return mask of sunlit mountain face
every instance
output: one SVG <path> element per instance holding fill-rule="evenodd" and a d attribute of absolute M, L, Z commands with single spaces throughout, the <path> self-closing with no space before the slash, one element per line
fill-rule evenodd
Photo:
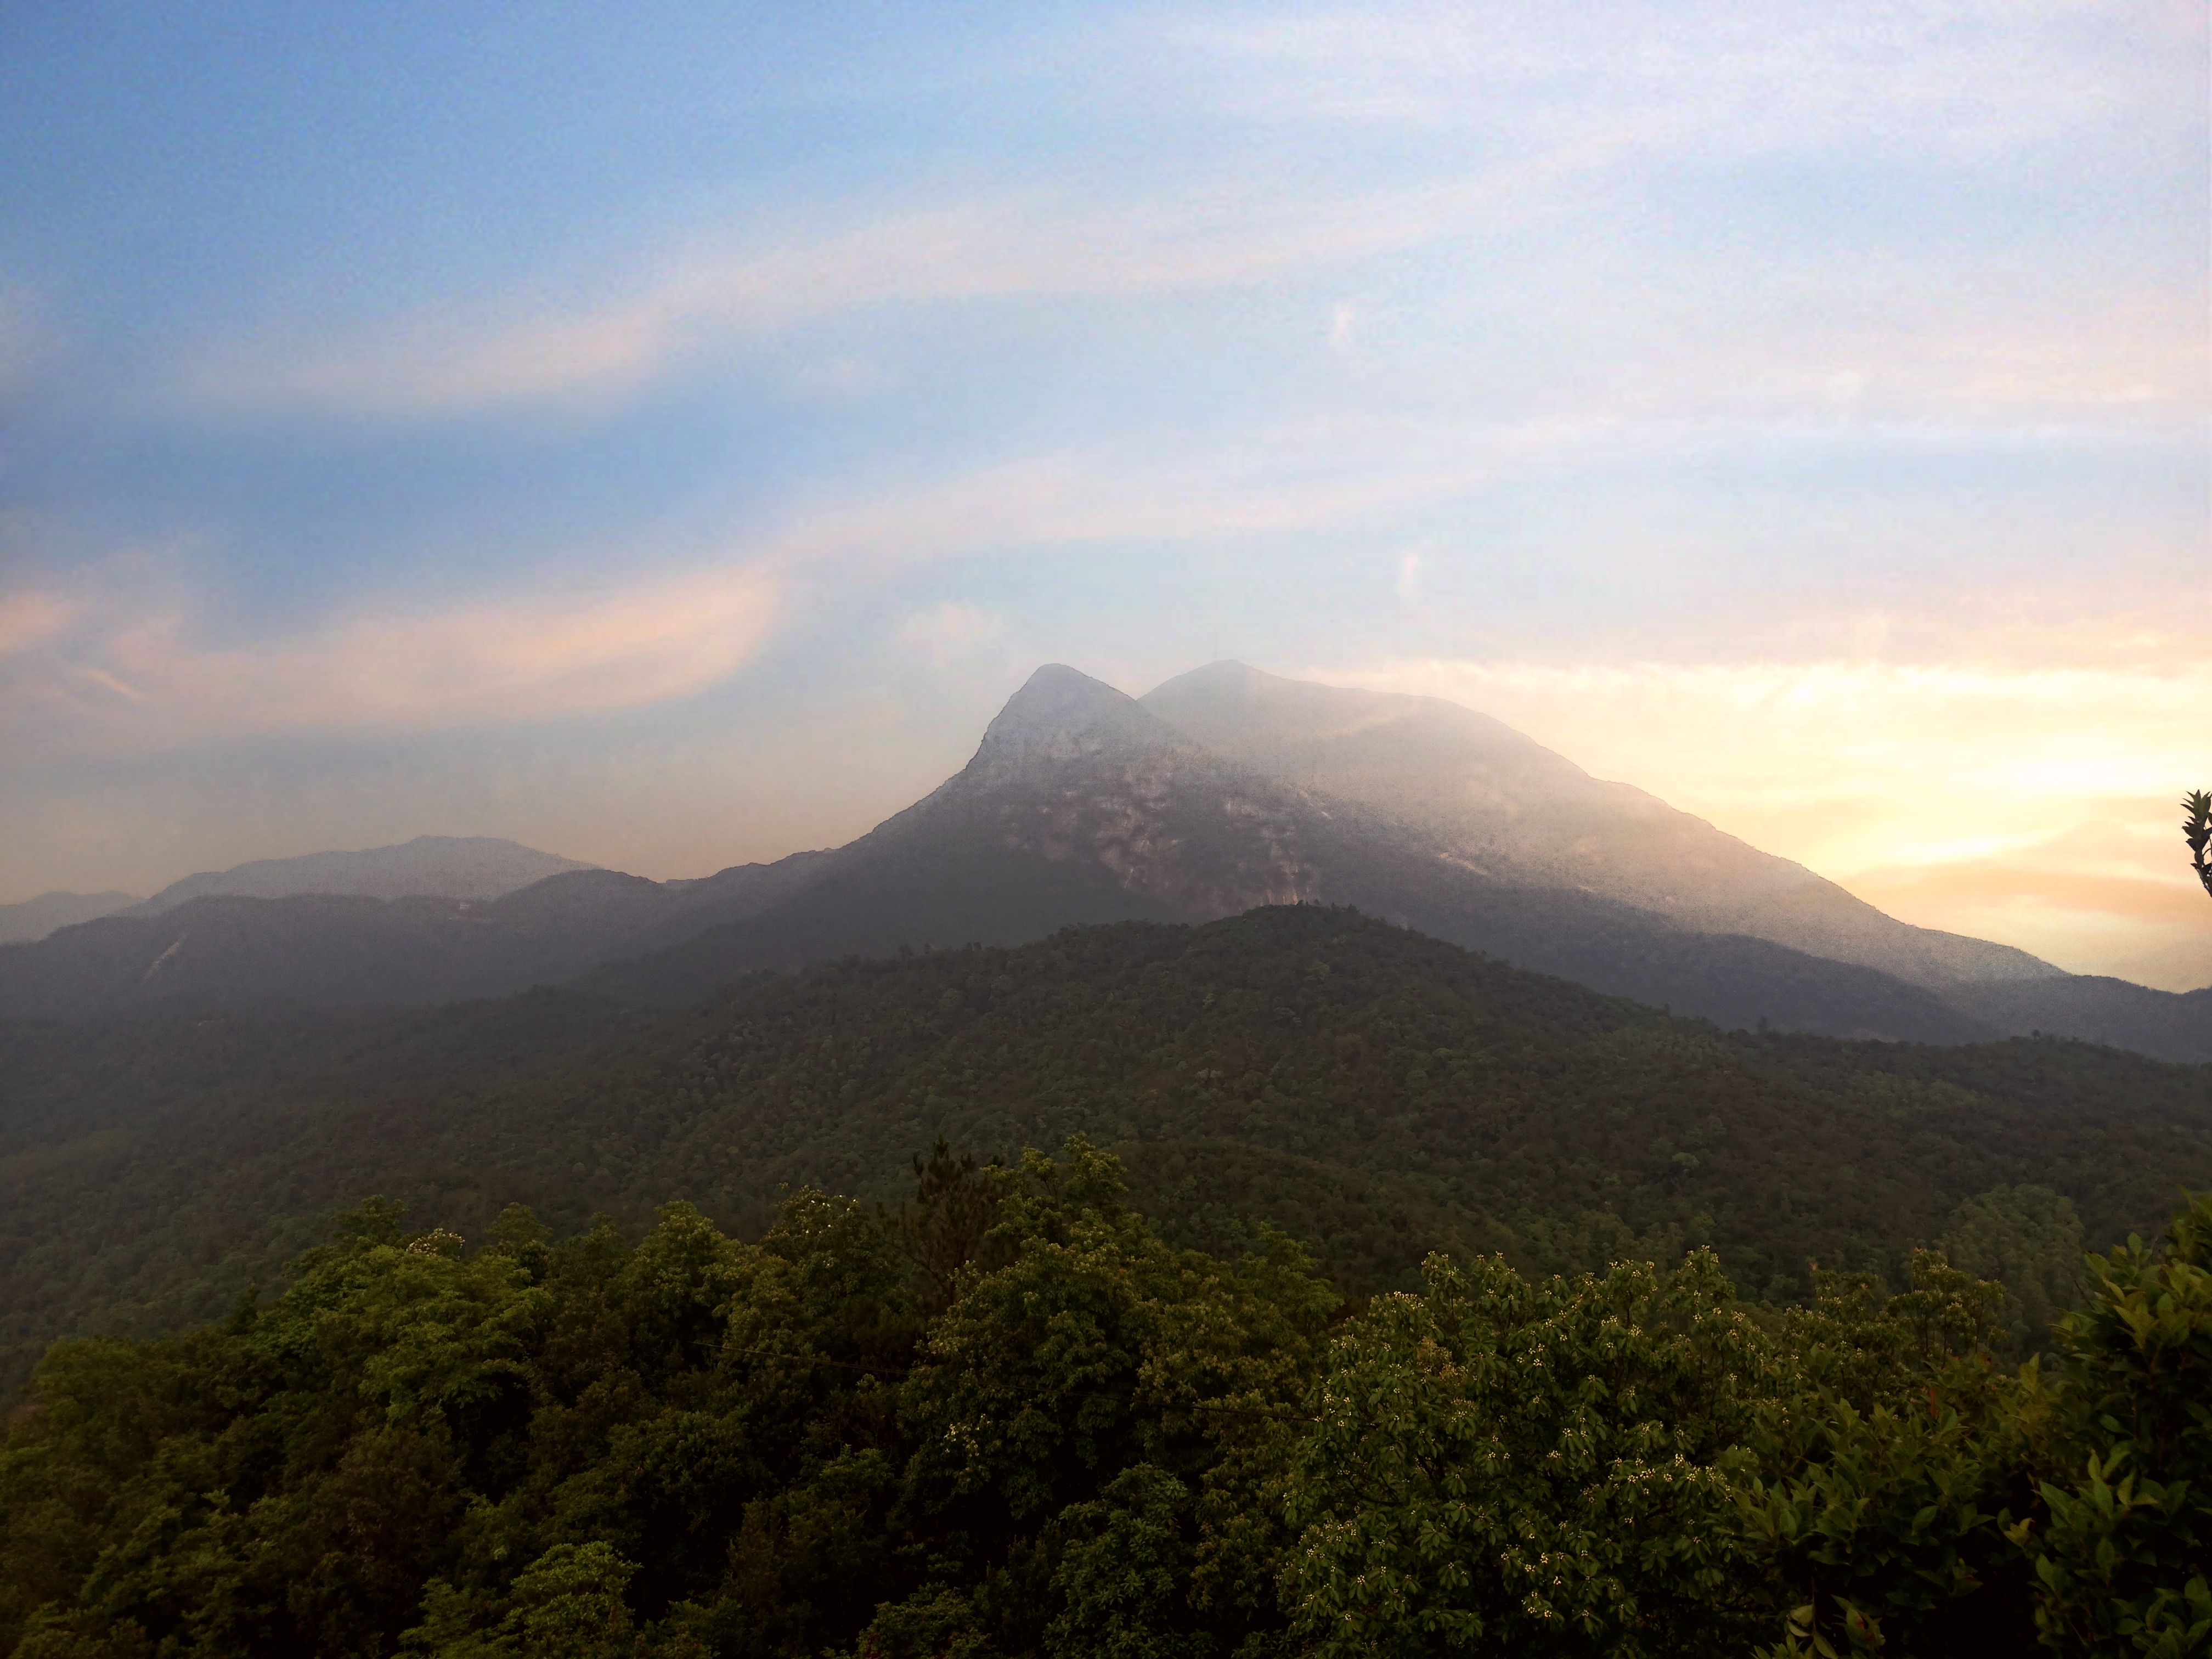
<path fill-rule="evenodd" d="M 1447 702 L 1297 683 L 1224 662 L 1170 680 L 1143 698 L 1145 706 L 1214 749 L 1271 775 L 1383 810 L 1423 827 L 1473 866 L 1504 878 L 1601 893 L 1674 918 L 1700 932 L 1748 933 L 1832 958 L 1875 965 L 1920 982 L 2044 977 L 2060 971 L 2018 951 L 1901 925 L 1799 865 L 1767 854 L 1632 786 L 1602 781 L 1495 720 Z"/>
<path fill-rule="evenodd" d="M 2149 618 L 2099 622 L 2085 614 L 2044 629 L 2020 625 L 1984 660 L 1696 663 L 1373 662 L 1317 676 L 1337 684 L 1440 696 L 1504 719 L 1601 777 L 1631 781 L 1766 850 L 1787 854 L 1884 910 L 1923 926 L 2012 944 L 2076 973 L 2111 975 L 2176 991 L 2212 983 L 2212 910 L 2189 872 L 2176 830 L 2178 782 L 2200 769 L 2197 670 L 2172 664 Z M 2183 579 L 2175 590 L 2185 610 L 2197 585 Z"/>

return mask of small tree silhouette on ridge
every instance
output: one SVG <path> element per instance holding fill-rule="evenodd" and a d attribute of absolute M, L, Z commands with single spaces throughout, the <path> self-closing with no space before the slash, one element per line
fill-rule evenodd
<path fill-rule="evenodd" d="M 2207 863 L 2208 843 L 2212 843 L 2212 792 L 2195 791 L 2185 795 L 2181 804 L 2186 817 L 2181 828 L 2192 855 L 2192 865 L 2209 896 L 2212 894 L 2212 863 Z"/>

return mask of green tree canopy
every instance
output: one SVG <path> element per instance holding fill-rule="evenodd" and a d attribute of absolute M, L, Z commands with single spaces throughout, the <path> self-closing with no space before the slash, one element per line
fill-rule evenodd
<path fill-rule="evenodd" d="M 1346 1304 L 1291 1238 L 1265 1227 L 1234 1257 L 1173 1247 L 1130 1202 L 1122 1164 L 1079 1139 L 1001 1167 L 933 1155 L 902 1214 L 802 1188 L 750 1243 L 674 1203 L 634 1241 L 604 1222 L 556 1243 L 528 1211 L 508 1209 L 479 1247 L 373 1200 L 295 1263 L 288 1289 L 180 1338 L 56 1344 L 0 1449 L 0 1651 L 26 1659 L 946 1659 L 1091 1653 L 1125 1659 L 1276 1659 L 1292 1654 L 1711 1655 L 2122 1653 L 2181 1659 L 2212 1645 L 2212 1198 L 2191 1200 L 2162 1238 L 2089 1260 L 2086 1291 L 2040 1360 L 2008 1368 L 1994 1348 L 2020 1294 L 1922 1251 L 1899 1293 L 1868 1271 L 1818 1273 L 1816 1299 L 1791 1311 L 1742 1303 L 1710 1249 L 1570 1276 L 1525 1276 L 1496 1256 L 1430 1257 L 1419 1290 Z M 1958 1237 L 2038 1273 L 2065 1212 L 2034 1190 L 2005 1189 L 1961 1208 Z"/>

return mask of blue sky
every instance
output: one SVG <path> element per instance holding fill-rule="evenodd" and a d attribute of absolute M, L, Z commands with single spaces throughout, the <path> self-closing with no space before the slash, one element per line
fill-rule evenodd
<path fill-rule="evenodd" d="M 1344 8 L 53 7 L 0 24 L 0 900 L 55 887 L 150 889 L 196 867 L 428 832 L 501 834 L 653 875 L 689 874 L 852 836 L 960 765 L 988 714 L 1037 660 L 1066 659 L 1134 691 L 1208 658 L 1460 697 L 1909 915 L 2165 984 L 2212 981 L 2212 915 L 2177 863 L 2171 800 L 2209 777 L 2207 41 L 2198 5 L 2006 4 Z"/>

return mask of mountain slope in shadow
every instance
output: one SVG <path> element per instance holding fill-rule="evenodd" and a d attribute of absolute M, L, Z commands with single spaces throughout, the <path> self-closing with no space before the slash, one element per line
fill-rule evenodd
<path fill-rule="evenodd" d="M 60 930 L 37 944 L 0 946 L 0 1013 L 18 1017 L 67 1017 L 136 1008 L 234 1006 L 265 1001 L 416 1006 L 493 996 L 568 979 L 609 957 L 643 953 L 769 905 L 811 880 L 823 854 L 801 853 L 772 865 L 741 866 L 694 882 L 665 883 L 592 867 L 564 872 L 487 902 L 428 896 L 387 899 L 349 894 L 300 894 L 272 898 L 210 894 L 155 915 L 115 915 Z"/>
<path fill-rule="evenodd" d="M 0 943 L 35 942 L 62 928 L 109 915 L 140 902 L 135 896 L 112 890 L 88 895 L 54 890 L 30 900 L 0 906 Z"/>

